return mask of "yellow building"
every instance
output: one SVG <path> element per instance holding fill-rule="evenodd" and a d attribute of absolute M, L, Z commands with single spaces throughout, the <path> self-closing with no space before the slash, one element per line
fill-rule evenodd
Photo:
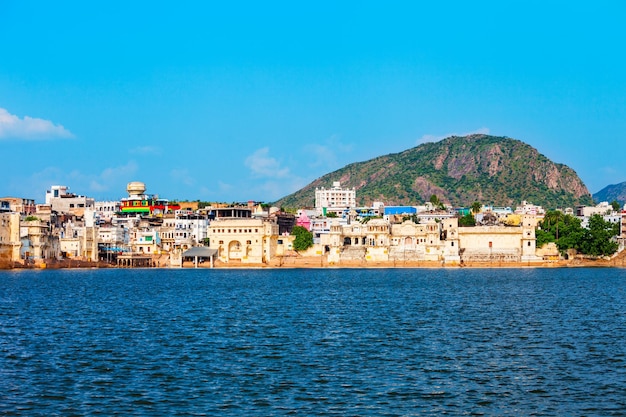
<path fill-rule="evenodd" d="M 459 238 L 460 256 L 462 260 L 470 262 L 525 262 L 540 261 L 541 257 L 536 256 L 536 243 L 535 230 L 537 222 L 534 215 L 523 215 L 520 226 L 486 226 L 464 227 L 459 228 Z"/>
<path fill-rule="evenodd" d="M 15 262 L 20 262 L 20 250 L 21 246 L 20 237 L 20 214 L 15 212 L 11 212 L 7 213 L 0 213 L 0 269 L 5 268 L 11 268 Z"/>
<path fill-rule="evenodd" d="M 211 222 L 208 233 L 211 249 L 217 249 L 217 259 L 222 262 L 227 263 L 260 264 L 269 262 L 276 254 L 279 236 L 278 225 L 261 219 L 245 218 L 237 219 L 222 219 Z"/>
<path fill-rule="evenodd" d="M 327 242 L 328 263 L 339 264 L 343 262 L 428 261 L 440 261 L 451 266 L 465 262 L 540 262 L 542 257 L 536 256 L 535 234 L 536 218 L 532 215 L 522 215 L 519 226 L 491 226 L 459 227 L 457 218 L 431 219 L 424 223 L 417 224 L 409 220 L 399 224 L 391 224 L 381 219 L 374 219 L 366 224 L 356 223 L 342 225 L 337 222 L 332 224 Z"/>

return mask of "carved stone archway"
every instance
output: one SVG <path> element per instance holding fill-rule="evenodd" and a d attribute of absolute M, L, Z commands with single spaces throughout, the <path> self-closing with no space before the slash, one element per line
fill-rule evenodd
<path fill-rule="evenodd" d="M 231 260 L 242 260 L 244 256 L 244 245 L 242 245 L 240 241 L 234 240 L 229 243 L 228 248 L 228 259 Z"/>

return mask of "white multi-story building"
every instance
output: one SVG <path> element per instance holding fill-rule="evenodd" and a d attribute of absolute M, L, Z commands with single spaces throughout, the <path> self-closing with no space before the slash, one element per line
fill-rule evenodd
<path fill-rule="evenodd" d="M 610 215 L 613 211 L 613 207 L 607 202 L 601 202 L 595 206 L 576 206 L 576 217 L 589 217 L 595 214 L 598 214 L 602 216 L 606 215 Z"/>
<path fill-rule="evenodd" d="M 96 213 L 97 218 L 99 222 L 110 223 L 115 214 L 121 211 L 121 205 L 120 201 L 95 201 L 94 205 L 94 209 Z"/>
<path fill-rule="evenodd" d="M 208 230 L 209 222 L 207 216 L 181 210 L 176 213 L 174 225 L 174 230 L 175 244 L 178 246 L 188 243 L 195 245 L 202 243 L 204 239 L 208 237 Z"/>
<path fill-rule="evenodd" d="M 524 214 L 533 215 L 544 215 L 545 211 L 543 207 L 541 206 L 537 206 L 531 203 L 523 200 L 521 206 L 516 207 L 515 211 L 515 214 L 526 215 Z"/>
<path fill-rule="evenodd" d="M 327 211 L 339 213 L 348 208 L 356 208 L 356 193 L 355 188 L 342 188 L 339 181 L 333 182 L 332 188 L 327 189 L 323 187 L 315 189 L 315 207 L 318 213 L 325 215 Z"/>
<path fill-rule="evenodd" d="M 155 229 L 148 229 L 144 230 L 136 230 L 131 233 L 130 245 L 133 253 L 141 253 L 150 255 L 155 254 L 159 252 L 160 242 L 160 237 L 158 233 Z"/>
<path fill-rule="evenodd" d="M 51 189 L 46 191 L 46 204 L 51 206 L 52 211 L 59 213 L 67 213 L 79 216 L 83 216 L 86 209 L 94 210 L 95 203 L 94 199 L 87 197 L 74 194 L 68 192 L 69 187 L 65 186 L 52 186 Z"/>
<path fill-rule="evenodd" d="M 122 247 L 129 244 L 129 235 L 128 230 L 122 224 L 117 226 L 103 226 L 99 227 L 98 232 L 98 242 L 104 244 L 108 247 Z"/>

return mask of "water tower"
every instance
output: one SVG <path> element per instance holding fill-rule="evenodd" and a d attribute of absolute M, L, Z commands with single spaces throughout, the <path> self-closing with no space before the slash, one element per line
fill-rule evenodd
<path fill-rule="evenodd" d="M 127 191 L 129 195 L 129 198 L 134 199 L 139 199 L 145 194 L 146 188 L 145 184 L 143 182 L 139 182 L 135 181 L 137 182 L 131 182 L 127 184 Z"/>

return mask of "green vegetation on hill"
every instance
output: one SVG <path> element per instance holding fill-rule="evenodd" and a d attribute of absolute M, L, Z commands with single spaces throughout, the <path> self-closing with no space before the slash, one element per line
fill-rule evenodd
<path fill-rule="evenodd" d="M 355 187 L 357 194 L 357 205 L 370 206 L 375 201 L 381 201 L 389 205 L 413 205 L 427 201 L 434 195 L 445 205 L 469 207 L 473 202 L 478 201 L 499 206 L 514 206 L 524 200 L 549 208 L 570 207 L 580 204 L 592 204 L 590 192 L 571 168 L 551 161 L 532 147 L 518 140 L 485 135 L 472 135 L 463 137 L 451 137 L 435 143 L 426 143 L 399 153 L 386 155 L 362 162 L 350 164 L 340 169 L 325 175 L 298 191 L 281 199 L 274 204 L 285 207 L 314 206 L 315 187 L 330 187 L 333 181 L 340 181 L 342 187 Z"/>

